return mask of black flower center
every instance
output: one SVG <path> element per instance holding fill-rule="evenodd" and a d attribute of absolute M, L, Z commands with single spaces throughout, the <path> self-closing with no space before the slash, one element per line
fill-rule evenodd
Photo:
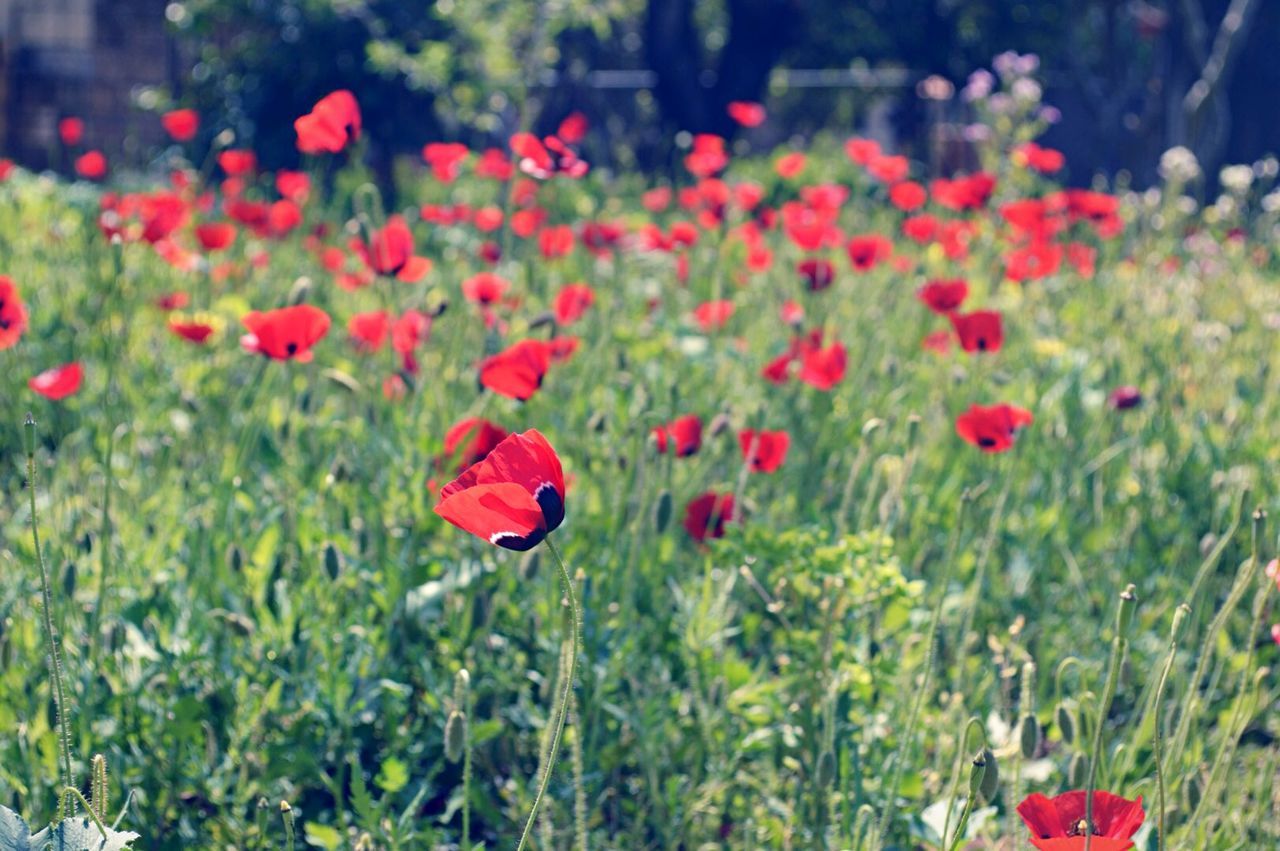
<path fill-rule="evenodd" d="M 983 436 L 978 439 L 979 446 L 986 448 L 994 447 L 997 443 L 995 439 L 989 436 Z"/>
<path fill-rule="evenodd" d="M 286 346 L 286 351 L 287 355 L 291 357 L 297 353 L 299 345 L 295 342 L 290 341 Z"/>

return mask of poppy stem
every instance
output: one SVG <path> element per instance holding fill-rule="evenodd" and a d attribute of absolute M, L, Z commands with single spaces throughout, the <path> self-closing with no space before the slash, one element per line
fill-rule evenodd
<path fill-rule="evenodd" d="M 1157 851 L 1164 851 L 1166 836 L 1165 820 L 1166 816 L 1166 790 L 1165 785 L 1162 728 L 1163 720 L 1161 709 L 1163 697 L 1169 676 L 1176 657 L 1180 632 L 1190 608 L 1184 603 L 1175 612 L 1171 629 L 1169 651 L 1158 682 L 1153 702 L 1154 722 L 1154 750 L 1158 800 L 1157 809 Z"/>
<path fill-rule="evenodd" d="M 36 501 L 36 477 L 35 450 L 36 423 L 29 412 L 23 429 L 26 440 L 28 488 L 30 504 L 30 519 L 33 543 L 41 578 L 42 602 L 42 617 L 55 701 L 58 727 L 58 751 L 60 759 L 60 787 L 64 789 L 77 787 L 73 774 L 70 750 L 71 745 L 65 689 L 58 635 L 55 631 L 52 614 L 52 595 L 47 566 L 44 559 L 38 531 L 38 519 Z M 67 798 L 59 794 L 59 820 L 65 813 Z M 74 801 L 69 806 L 74 815 Z"/>
<path fill-rule="evenodd" d="M 1126 632 L 1136 601 L 1134 586 L 1130 583 L 1120 597 L 1107 678 L 1094 729 L 1085 799 L 1085 840 L 1084 851 L 1090 851 L 1094 827 L 1093 818 L 1094 798 L 1106 719 L 1117 688 L 1120 670 L 1127 648 Z"/>
<path fill-rule="evenodd" d="M 580 646 L 581 614 L 571 577 L 560 553 L 548 536 L 543 542 L 556 562 L 560 572 L 560 577 L 570 609 L 571 620 L 570 631 L 570 652 L 565 670 L 564 680 L 555 716 L 552 721 L 553 730 L 546 761 L 530 811 L 516 851 L 524 851 L 534 828 L 540 806 L 545 795 L 557 760 L 574 685 L 577 659 Z"/>

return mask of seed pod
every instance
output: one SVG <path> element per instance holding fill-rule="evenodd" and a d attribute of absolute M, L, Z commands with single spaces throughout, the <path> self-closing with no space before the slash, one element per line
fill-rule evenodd
<path fill-rule="evenodd" d="M 465 711 L 469 701 L 470 677 L 469 671 L 465 668 L 461 668 L 455 675 L 454 682 L 454 701 L 456 706 Z"/>
<path fill-rule="evenodd" d="M 1183 781 L 1182 792 L 1183 804 L 1187 813 L 1193 813 L 1200 803 L 1203 791 L 1203 788 L 1198 774 L 1192 774 Z"/>
<path fill-rule="evenodd" d="M 445 730 L 445 754 L 448 761 L 452 763 L 457 763 L 463 758 L 467 734 L 467 716 L 455 708 L 450 714 L 447 720 Z"/>
<path fill-rule="evenodd" d="M 1040 728 L 1038 720 L 1034 714 L 1025 714 L 1021 720 L 1020 725 L 1020 744 L 1022 756 L 1028 759 L 1033 758 L 1038 751 L 1040 740 Z"/>
<path fill-rule="evenodd" d="M 1071 710 L 1066 703 L 1060 702 L 1055 709 L 1055 724 L 1059 731 L 1064 742 L 1070 744 L 1074 741 L 1075 735 L 1075 724 L 1073 714 Z"/>
<path fill-rule="evenodd" d="M 673 499 L 669 490 L 664 489 L 660 493 L 654 508 L 654 525 L 658 534 L 662 534 L 668 526 L 672 515 L 673 507 Z"/>
<path fill-rule="evenodd" d="M 336 547 L 332 542 L 327 542 L 324 548 L 323 555 L 323 562 L 325 570 L 331 580 L 336 580 L 341 572 L 342 561 L 341 555 Z"/>
<path fill-rule="evenodd" d="M 981 794 L 981 789 L 984 784 L 987 768 L 986 749 L 976 755 L 972 760 L 969 781 L 969 796 L 972 798 Z"/>
<path fill-rule="evenodd" d="M 543 311 L 533 316 L 529 321 L 529 329 L 533 330 L 540 327 L 547 326 L 555 324 L 555 315 L 550 311 Z"/>
<path fill-rule="evenodd" d="M 1136 586 L 1130 583 L 1121 594 L 1117 615 L 1117 635 L 1123 637 L 1127 632 L 1132 620 L 1137 603 L 1137 598 L 1135 592 Z"/>
<path fill-rule="evenodd" d="M 816 782 L 820 788 L 827 788 L 832 784 L 835 778 L 836 770 L 836 763 L 834 754 L 830 749 L 822 752 L 819 758 L 816 769 Z"/>
<path fill-rule="evenodd" d="M 226 555 L 226 561 L 229 569 L 234 573 L 239 573 L 243 567 L 243 553 L 239 546 L 235 544 L 231 544 L 228 548 Z"/>
<path fill-rule="evenodd" d="M 985 762 L 985 770 L 981 782 L 980 789 L 983 799 L 989 802 L 993 802 L 998 791 L 1000 778 L 997 760 L 990 748 L 985 748 L 982 754 Z"/>
<path fill-rule="evenodd" d="M 1068 778 L 1069 786 L 1073 788 L 1083 788 L 1087 783 L 1087 776 L 1088 766 L 1086 757 L 1081 753 L 1076 753 L 1072 758 L 1069 764 L 1068 771 Z"/>

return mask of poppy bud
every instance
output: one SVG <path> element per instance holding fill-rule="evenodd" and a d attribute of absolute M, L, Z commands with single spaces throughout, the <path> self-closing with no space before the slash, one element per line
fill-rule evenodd
<path fill-rule="evenodd" d="M 68 561 L 65 566 L 62 577 L 62 583 L 65 594 L 69 597 L 74 595 L 77 582 L 77 569 L 75 561 Z"/>
<path fill-rule="evenodd" d="M 331 542 L 327 542 L 324 548 L 323 555 L 323 562 L 325 569 L 331 580 L 337 579 L 341 569 L 341 555 L 334 544 Z"/>
<path fill-rule="evenodd" d="M 981 755 L 984 759 L 985 771 L 980 782 L 980 791 L 984 800 L 990 802 L 994 801 L 999 787 L 999 773 L 997 760 L 990 748 L 985 748 Z"/>
<path fill-rule="evenodd" d="M 437 303 L 430 307 L 426 314 L 433 319 L 438 318 L 444 314 L 448 309 L 449 303 L 447 298 L 441 298 Z"/>
<path fill-rule="evenodd" d="M 1059 730 L 1062 738 L 1065 743 L 1070 744 L 1074 741 L 1075 735 L 1075 727 L 1074 718 L 1071 710 L 1066 703 L 1060 702 L 1055 709 L 1055 724 Z"/>
<path fill-rule="evenodd" d="M 587 423 L 588 430 L 598 433 L 604 433 L 607 420 L 606 416 L 603 412 L 597 411 L 590 416 Z"/>
<path fill-rule="evenodd" d="M 83 553 L 91 553 L 93 546 L 93 537 L 87 530 L 81 537 L 78 543 Z"/>
<path fill-rule="evenodd" d="M 530 319 L 529 324 L 529 329 L 532 330 L 541 327 L 555 324 L 555 315 L 550 311 L 542 311 Z"/>
<path fill-rule="evenodd" d="M 1068 785 L 1072 788 L 1083 788 L 1087 782 L 1088 765 L 1087 760 L 1083 753 L 1076 753 L 1072 758 L 1069 764 L 1068 771 Z"/>
<path fill-rule="evenodd" d="M 864 439 L 870 436 L 884 425 L 884 420 L 874 417 L 865 422 L 861 430 L 861 434 Z"/>
<path fill-rule="evenodd" d="M 538 574 L 540 563 L 540 550 L 536 549 L 530 549 L 521 560 L 519 565 L 518 574 L 521 580 L 528 581 Z"/>
<path fill-rule="evenodd" d="M 469 700 L 470 676 L 469 672 L 466 668 L 462 668 L 455 674 L 454 683 L 454 702 L 460 708 L 465 708 Z"/>
<path fill-rule="evenodd" d="M 1025 714 L 1021 720 L 1020 725 L 1020 740 L 1021 752 L 1024 758 L 1030 759 L 1034 757 L 1038 750 L 1040 741 L 1040 727 L 1037 719 L 1034 714 Z"/>
<path fill-rule="evenodd" d="M 730 416 L 723 412 L 718 414 L 712 419 L 708 428 L 708 432 L 711 437 L 715 437 L 727 430 L 730 425 Z"/>
<path fill-rule="evenodd" d="M 1131 582 L 1121 594 L 1116 623 L 1117 635 L 1123 637 L 1126 633 L 1132 621 L 1134 611 L 1137 605 L 1136 586 Z"/>
<path fill-rule="evenodd" d="M 972 798 L 980 795 L 983 787 L 987 768 L 986 749 L 976 755 L 972 760 L 969 781 L 969 796 Z"/>
<path fill-rule="evenodd" d="M 292 286 L 286 303 L 291 306 L 299 305 L 306 301 L 312 287 L 312 282 L 310 278 L 306 276 L 301 276 L 296 280 Z"/>
<path fill-rule="evenodd" d="M 1191 613 L 1191 608 L 1184 603 L 1179 605 L 1175 612 L 1172 622 L 1171 629 L 1171 642 L 1177 642 L 1179 638 L 1187 616 Z"/>
<path fill-rule="evenodd" d="M 23 434 L 24 449 L 29 459 L 35 455 L 35 445 L 36 422 L 33 418 L 32 414 L 28 412 L 25 419 Z"/>
<path fill-rule="evenodd" d="M 243 553 L 237 544 L 231 544 L 228 548 L 226 554 L 226 562 L 229 569 L 234 573 L 239 573 L 243 567 Z"/>
<path fill-rule="evenodd" d="M 821 753 L 816 768 L 816 782 L 820 788 L 826 788 L 830 786 L 835 779 L 836 767 L 836 763 L 834 754 L 831 750 L 826 750 Z"/>
<path fill-rule="evenodd" d="M 1184 780 L 1182 788 L 1182 794 L 1184 807 L 1187 812 L 1194 812 L 1198 806 L 1202 797 L 1203 789 L 1199 775 L 1194 774 L 1189 776 Z"/>
<path fill-rule="evenodd" d="M 446 759 L 453 764 L 459 762 L 463 757 L 467 735 L 467 719 L 466 715 L 455 709 L 450 714 L 446 723 L 444 740 Z"/>
<path fill-rule="evenodd" d="M 659 494 L 654 510 L 654 525 L 658 534 L 662 534 L 668 525 L 672 515 L 673 507 L 673 499 L 669 490 L 664 489 Z"/>

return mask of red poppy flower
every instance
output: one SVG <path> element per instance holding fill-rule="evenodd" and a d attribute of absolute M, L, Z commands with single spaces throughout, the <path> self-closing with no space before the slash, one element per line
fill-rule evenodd
<path fill-rule="evenodd" d="M 58 134 L 64 146 L 71 147 L 79 145 L 83 139 L 84 131 L 84 121 L 77 117 L 65 117 L 58 122 Z"/>
<path fill-rule="evenodd" d="M 433 175 L 437 180 L 443 183 L 452 183 L 459 175 L 461 166 L 469 153 L 469 149 L 461 143 L 427 143 L 422 150 L 422 156 L 425 162 L 431 167 Z"/>
<path fill-rule="evenodd" d="M 486 359 L 480 364 L 479 379 L 482 386 L 500 395 L 522 401 L 529 400 L 540 387 L 551 362 L 551 348 L 547 342 L 538 340 L 523 340 Z"/>
<path fill-rule="evenodd" d="M 725 140 L 719 136 L 706 133 L 694 135 L 692 151 L 684 159 L 685 166 L 693 174 L 698 177 L 707 177 L 712 176 L 721 171 L 728 165 L 728 156 L 725 149 Z"/>
<path fill-rule="evenodd" d="M 797 270 L 809 291 L 815 292 L 827 289 L 833 283 L 835 271 L 833 264 L 828 260 L 810 258 L 799 262 L 797 266 Z"/>
<path fill-rule="evenodd" d="M 480 156 L 474 168 L 475 174 L 480 177 L 502 181 L 510 180 L 514 173 L 514 166 L 505 152 L 497 148 L 487 148 Z"/>
<path fill-rule="evenodd" d="M 1128 385 L 1115 388 L 1110 395 L 1108 400 L 1111 407 L 1117 410 L 1126 410 L 1138 407 L 1142 404 L 1143 398 L 1141 391 L 1136 387 Z"/>
<path fill-rule="evenodd" d="M 720 538 L 724 536 L 726 524 L 734 520 L 735 502 L 733 495 L 728 493 L 720 494 L 713 491 L 709 491 L 691 500 L 686 506 L 683 524 L 686 531 L 695 541 L 703 542 L 709 538 Z"/>
<path fill-rule="evenodd" d="M 561 225 L 542 229 L 538 234 L 539 249 L 544 258 L 553 259 L 567 256 L 572 250 L 574 243 L 574 235 L 571 227 Z"/>
<path fill-rule="evenodd" d="M 847 242 L 846 249 L 852 265 L 855 270 L 863 272 L 871 270 L 881 262 L 889 258 L 892 252 L 892 242 L 886 237 L 876 234 L 852 236 Z"/>
<path fill-rule="evenodd" d="M 942 315 L 950 314 L 961 306 L 967 297 L 969 290 L 967 282 L 962 279 L 930 281 L 917 291 L 917 298 L 935 313 Z"/>
<path fill-rule="evenodd" d="M 919 244 L 926 244 L 934 240 L 939 233 L 940 223 L 936 217 L 927 213 L 923 213 L 906 218 L 902 223 L 902 233 L 911 240 Z"/>
<path fill-rule="evenodd" d="M 101 180 L 107 173 L 107 161 L 105 157 L 100 151 L 92 150 L 77 158 L 74 165 L 76 173 L 87 180 Z"/>
<path fill-rule="evenodd" d="M 222 222 L 218 223 L 207 223 L 196 226 L 195 231 L 196 238 L 205 252 L 213 252 L 226 249 L 233 243 L 236 235 L 235 227 L 231 223 Z"/>
<path fill-rule="evenodd" d="M 199 123 L 198 113 L 193 109 L 179 109 L 165 113 L 161 118 L 162 125 L 167 134 L 176 142 L 187 142 L 192 140 L 198 131 Z"/>
<path fill-rule="evenodd" d="M 923 349 L 939 355 L 946 355 L 950 350 L 953 339 L 952 334 L 946 331 L 933 331 L 926 335 L 923 339 L 921 344 Z"/>
<path fill-rule="evenodd" d="M 196 320 L 187 321 L 180 319 L 170 319 L 167 326 L 171 332 L 177 336 L 196 344 L 205 344 L 215 331 L 214 325 Z"/>
<path fill-rule="evenodd" d="M 780 307 L 779 316 L 786 324 L 797 326 L 804 322 L 805 316 L 804 307 L 794 300 L 788 300 Z"/>
<path fill-rule="evenodd" d="M 824 349 L 816 348 L 805 352 L 802 357 L 799 379 L 804 382 L 820 390 L 827 391 L 844 378 L 847 366 L 847 351 L 844 345 L 837 342 Z"/>
<path fill-rule="evenodd" d="M 485 419 L 473 417 L 464 419 L 453 425 L 445 434 L 442 455 L 435 460 L 438 468 L 454 470 L 460 472 L 482 460 L 510 434 L 507 430 Z"/>
<path fill-rule="evenodd" d="M 854 164 L 865 166 L 874 158 L 881 154 L 881 147 L 875 140 L 859 138 L 850 138 L 844 145 L 845 153 Z"/>
<path fill-rule="evenodd" d="M 349 142 L 354 142 L 359 138 L 362 121 L 358 104 L 353 94 L 347 90 L 338 90 L 327 95 L 315 104 L 311 112 L 295 120 L 294 125 L 297 136 L 297 149 L 304 154 L 340 153 Z"/>
<path fill-rule="evenodd" d="M 165 294 L 156 298 L 153 303 L 158 309 L 165 311 L 181 310 L 189 304 L 189 296 L 184 292 L 177 291 Z"/>
<path fill-rule="evenodd" d="M 270 205 L 267 218 L 267 230 L 270 235 L 278 238 L 283 237 L 302 224 L 302 212 L 296 203 L 288 199 L 281 199 Z"/>
<path fill-rule="evenodd" d="M 1016 282 L 1040 279 L 1054 274 L 1059 270 L 1063 256 L 1063 247 L 1055 243 L 1035 242 L 1030 245 L 1015 249 L 1005 256 L 1005 271 L 1008 278 Z"/>
<path fill-rule="evenodd" d="M 508 281 L 495 273 L 487 272 L 481 272 L 464 280 L 461 286 L 464 297 L 469 301 L 481 306 L 486 307 L 496 304 L 501 301 L 509 289 L 510 285 Z"/>
<path fill-rule="evenodd" d="M 11 174 L 15 168 L 15 166 L 11 159 L 4 158 L 0 158 L 0 182 L 4 182 Z"/>
<path fill-rule="evenodd" d="M 866 166 L 868 171 L 872 176 L 885 183 L 893 184 L 906 179 L 909 169 L 909 162 L 906 157 L 899 155 L 880 155 L 872 157 Z"/>
<path fill-rule="evenodd" d="M 82 384 L 83 374 L 82 366 L 77 362 L 72 362 L 67 364 L 44 371 L 29 380 L 28 384 L 29 388 L 42 396 L 55 401 L 65 398 L 77 392 Z"/>
<path fill-rule="evenodd" d="M 0 274 L 0 350 L 9 348 L 17 343 L 27 326 L 27 313 L 16 286 L 11 278 Z"/>
<path fill-rule="evenodd" d="M 276 175 L 276 187 L 281 196 L 300 204 L 304 203 L 310 193 L 311 183 L 309 175 L 305 172 L 286 170 L 279 170 Z"/>
<path fill-rule="evenodd" d="M 924 187 L 917 183 L 910 181 L 905 181 L 895 185 L 890 189 L 889 196 L 891 203 L 901 211 L 910 211 L 920 208 L 927 202 L 928 194 Z"/>
<path fill-rule="evenodd" d="M 418 257 L 413 254 L 413 235 L 404 218 L 396 213 L 389 217 L 384 227 L 373 232 L 367 247 L 361 242 L 354 242 L 352 246 L 362 257 L 370 268 L 377 274 L 395 277 L 399 280 L 411 283 L 418 280 L 430 271 L 431 263 L 427 258 Z"/>
<path fill-rule="evenodd" d="M 952 313 L 950 319 L 962 349 L 967 353 L 986 352 L 993 353 L 999 351 L 1003 342 L 1003 335 L 1001 314 L 997 311 L 983 310 L 966 314 Z"/>
<path fill-rule="evenodd" d="M 1022 165 L 1043 174 L 1054 174 L 1065 166 L 1065 157 L 1061 152 L 1054 149 L 1042 147 L 1033 142 L 1027 142 L 1015 148 L 1013 152 L 1013 160 L 1015 164 Z"/>
<path fill-rule="evenodd" d="M 973 405 L 963 414 L 958 417 L 955 425 L 957 433 L 961 438 L 985 452 L 996 453 L 1012 448 L 1017 430 L 1031 424 L 1034 416 L 1028 411 L 1017 406 L 1001 403 L 993 406 Z"/>
<path fill-rule="evenodd" d="M 1030 843 L 1041 851 L 1083 851 L 1088 833 L 1092 835 L 1089 844 L 1093 851 L 1127 851 L 1135 846 L 1131 839 L 1145 819 L 1141 796 L 1132 801 L 1099 789 L 1093 793 L 1092 826 L 1086 820 L 1087 791 L 1077 790 L 1061 794 L 1051 799 L 1039 793 L 1031 794 L 1018 805 L 1017 812 L 1031 833 Z"/>
<path fill-rule="evenodd" d="M 996 177 L 986 172 L 977 172 L 966 177 L 959 177 L 952 179 L 939 178 L 931 182 L 930 191 L 936 203 L 946 209 L 960 211 L 978 209 L 986 205 L 996 186 Z"/>
<path fill-rule="evenodd" d="M 470 467 L 441 490 L 441 502 L 434 508 L 437 514 L 453 525 L 506 549 L 525 551 L 537 545 L 564 521 L 566 488 L 560 459 L 543 435 L 535 429 L 506 437 L 482 460 Z"/>
<path fill-rule="evenodd" d="M 407 357 L 418 347 L 429 339 L 432 325 L 430 317 L 420 311 L 410 309 L 404 312 L 395 322 L 391 330 L 391 338 L 392 348 L 398 353 Z"/>
<path fill-rule="evenodd" d="M 248 351 L 261 354 L 273 360 L 293 360 L 304 363 L 313 359 L 312 347 L 327 334 L 331 323 L 329 315 L 319 308 L 304 304 L 263 312 L 253 311 L 243 317 L 242 322 L 249 333 L 241 338 L 241 344 Z"/>
<path fill-rule="evenodd" d="M 729 300 L 714 300 L 699 305 L 693 312 L 694 319 L 703 330 L 707 332 L 723 327 L 732 316 L 735 308 L 733 302 Z"/>
<path fill-rule="evenodd" d="M 742 127 L 753 128 L 762 124 L 766 118 L 766 110 L 760 103 L 746 101 L 733 101 L 728 104 L 726 110 L 730 118 Z"/>
<path fill-rule="evenodd" d="M 784 463 L 790 442 L 789 434 L 785 431 L 758 431 L 747 429 L 739 432 L 739 443 L 744 459 L 754 472 L 773 473 Z"/>
<path fill-rule="evenodd" d="M 803 152 L 792 152 L 782 156 L 775 164 L 775 172 L 784 179 L 790 179 L 796 177 L 804 170 L 808 160 Z"/>
<path fill-rule="evenodd" d="M 578 321 L 593 304 L 595 300 L 594 291 L 586 283 L 572 283 L 564 286 L 557 294 L 554 300 L 553 307 L 557 323 L 561 325 L 568 325 Z"/>
<path fill-rule="evenodd" d="M 384 345 L 391 330 L 391 319 L 387 311 L 374 311 L 353 315 L 348 321 L 347 330 L 350 337 L 357 350 L 367 353 L 376 352 Z"/>
<path fill-rule="evenodd" d="M 585 114 L 579 111 L 575 111 L 562 120 L 557 129 L 556 136 L 564 142 L 570 144 L 577 144 L 584 139 L 589 128 L 589 122 Z"/>
<path fill-rule="evenodd" d="M 657 451 L 662 455 L 672 450 L 677 457 L 688 457 L 697 453 L 701 446 L 703 427 L 701 419 L 693 414 L 680 417 L 665 425 L 655 427 L 652 431 Z"/>
<path fill-rule="evenodd" d="M 582 340 L 575 336 L 557 336 L 548 341 L 548 350 L 552 363 L 561 363 L 570 360 L 580 346 Z"/>
<path fill-rule="evenodd" d="M 671 203 L 673 195 L 672 190 L 668 187 L 656 187 L 643 193 L 641 197 L 641 203 L 649 212 L 660 212 L 666 209 Z"/>
<path fill-rule="evenodd" d="M 253 151 L 242 149 L 231 149 L 220 152 L 217 159 L 219 165 L 226 174 L 233 177 L 248 175 L 256 170 L 257 164 L 256 156 Z"/>

